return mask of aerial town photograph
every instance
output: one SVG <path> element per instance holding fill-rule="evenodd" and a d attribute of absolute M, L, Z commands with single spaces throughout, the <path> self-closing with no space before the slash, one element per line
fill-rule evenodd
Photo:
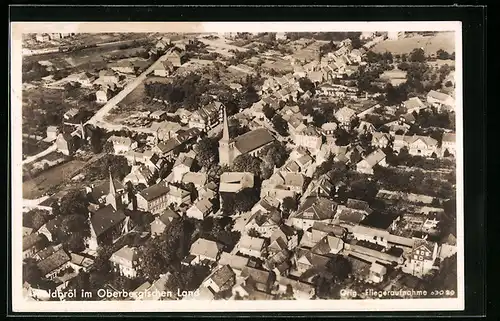
<path fill-rule="evenodd" d="M 24 33 L 22 43 L 22 284 L 25 301 L 286 300 L 337 300 L 457 298 L 457 240 L 455 32 L 385 31 L 374 32 L 301 32 L 155 33 Z"/>

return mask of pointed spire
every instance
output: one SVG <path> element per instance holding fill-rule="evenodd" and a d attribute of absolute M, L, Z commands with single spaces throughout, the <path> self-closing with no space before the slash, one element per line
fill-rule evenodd
<path fill-rule="evenodd" d="M 229 142 L 230 139 L 229 132 L 228 122 L 226 108 L 223 104 L 223 132 L 222 141 Z"/>
<path fill-rule="evenodd" d="M 109 167 L 109 175 L 110 183 L 109 190 L 109 194 L 115 196 L 116 194 L 116 190 L 113 179 L 111 172 L 111 170 Z"/>

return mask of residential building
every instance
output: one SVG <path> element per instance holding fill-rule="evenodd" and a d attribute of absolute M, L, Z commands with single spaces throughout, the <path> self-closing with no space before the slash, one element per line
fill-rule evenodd
<path fill-rule="evenodd" d="M 178 187 L 171 185 L 168 194 L 168 204 L 175 204 L 178 206 L 185 204 L 190 203 L 191 199 L 191 194 L 190 192 L 179 187 Z"/>
<path fill-rule="evenodd" d="M 173 166 L 172 171 L 174 175 L 174 181 L 178 182 L 182 181 L 183 178 L 185 174 L 189 173 L 192 167 L 194 162 L 194 158 L 191 157 L 186 154 L 180 154 L 177 158 Z"/>
<path fill-rule="evenodd" d="M 247 172 L 224 172 L 220 177 L 220 181 L 219 192 L 237 193 L 241 191 L 246 188 L 252 188 L 254 185 L 254 174 Z"/>
<path fill-rule="evenodd" d="M 317 152 L 321 148 L 322 142 L 322 136 L 318 128 L 312 126 L 308 126 L 301 131 L 294 134 L 293 137 L 295 145 L 305 147 L 313 152 Z"/>
<path fill-rule="evenodd" d="M 228 291 L 230 292 L 233 287 L 236 283 L 236 275 L 232 269 L 229 265 L 224 265 L 214 270 L 202 283 L 201 286 L 206 288 L 210 290 L 213 294 L 222 293 Z"/>
<path fill-rule="evenodd" d="M 37 253 L 42 250 L 47 246 L 49 242 L 47 238 L 44 234 L 33 233 L 22 238 L 23 255 L 23 259 L 30 258 L 34 256 Z"/>
<path fill-rule="evenodd" d="M 414 112 L 419 113 L 420 111 L 421 110 L 426 108 L 425 104 L 417 97 L 412 97 L 402 103 L 404 108 L 405 108 L 407 113 L 411 113 L 410 114 Z"/>
<path fill-rule="evenodd" d="M 455 106 L 455 99 L 449 95 L 448 95 L 444 93 L 433 90 L 431 90 L 427 95 L 427 102 L 433 106 L 437 108 L 438 112 L 439 112 L 444 109 L 447 110 L 453 110 Z"/>
<path fill-rule="evenodd" d="M 158 175 L 158 170 L 144 165 L 132 165 L 130 173 L 124 178 L 124 182 L 129 182 L 133 185 L 143 184 L 146 186 L 150 186 L 156 179 Z"/>
<path fill-rule="evenodd" d="M 213 204 L 210 200 L 206 198 L 202 198 L 197 201 L 187 210 L 186 214 L 187 216 L 195 219 L 202 220 L 212 213 L 213 208 Z"/>
<path fill-rule="evenodd" d="M 216 262 L 219 258 L 223 248 L 222 244 L 209 240 L 202 238 L 198 238 L 192 245 L 190 249 L 190 253 L 193 257 L 192 263 L 201 263 L 205 260 L 208 260 L 210 262 Z"/>
<path fill-rule="evenodd" d="M 175 47 L 167 53 L 166 61 L 168 61 L 175 67 L 179 67 L 186 63 L 188 59 L 187 58 L 184 51 L 179 49 Z"/>
<path fill-rule="evenodd" d="M 372 139 L 371 144 L 373 147 L 380 148 L 384 148 L 388 146 L 391 141 L 391 137 L 389 134 L 381 132 L 373 132 L 372 135 Z"/>
<path fill-rule="evenodd" d="M 41 276 L 48 279 L 52 279 L 60 272 L 68 268 L 70 265 L 71 258 L 69 256 L 62 248 L 45 259 L 37 263 L 38 270 L 40 271 Z"/>
<path fill-rule="evenodd" d="M 294 198 L 302 193 L 304 189 L 305 183 L 305 179 L 304 174 L 284 171 L 282 172 L 277 172 L 268 179 L 262 182 L 261 191 L 261 198 L 267 197 L 270 198 L 275 198 L 281 202 L 284 198 L 289 197 Z"/>
<path fill-rule="evenodd" d="M 292 279 L 285 277 L 278 278 L 279 290 L 282 293 L 288 293 L 289 289 L 291 288 L 293 296 L 296 300 L 310 300 L 314 296 L 315 292 L 315 288 L 313 284 L 307 283 L 301 280 Z"/>
<path fill-rule="evenodd" d="M 443 152 L 443 155 L 447 154 L 445 153 L 447 152 L 452 155 L 456 156 L 456 137 L 455 133 L 444 133 L 442 137 L 442 144 L 441 148 Z"/>
<path fill-rule="evenodd" d="M 108 100 L 108 91 L 107 89 L 103 89 L 96 92 L 96 102 L 99 103 L 106 103 Z"/>
<path fill-rule="evenodd" d="M 237 156 L 244 154 L 256 156 L 261 149 L 271 143 L 275 140 L 271 133 L 267 129 L 263 128 L 258 129 L 248 132 L 233 139 L 230 138 L 226 111 L 224 107 L 223 131 L 223 135 L 219 143 L 219 160 L 221 165 L 230 165 Z"/>
<path fill-rule="evenodd" d="M 345 127 L 350 125 L 351 121 L 356 117 L 356 111 L 347 107 L 342 107 L 335 113 L 335 117 L 341 125 Z"/>
<path fill-rule="evenodd" d="M 329 223 L 333 222 L 337 206 L 337 203 L 327 198 L 321 197 L 308 197 L 304 202 L 299 208 L 297 212 L 292 214 L 289 219 L 289 224 L 299 229 L 306 230 L 313 226 L 314 222 L 322 222 Z"/>
<path fill-rule="evenodd" d="M 311 248 L 311 251 L 316 254 L 324 255 L 333 254 L 339 254 L 344 248 L 344 242 L 341 238 L 331 235 L 327 235 L 324 237 L 317 243 Z"/>
<path fill-rule="evenodd" d="M 222 252 L 220 256 L 220 258 L 218 262 L 219 266 L 223 266 L 227 265 L 231 267 L 236 276 L 240 276 L 242 271 L 249 261 L 249 258 L 241 256 L 239 256 L 235 254 L 231 254 L 227 252 Z"/>
<path fill-rule="evenodd" d="M 399 152 L 403 147 L 407 148 L 409 153 L 414 156 L 424 156 L 429 157 L 433 154 L 437 152 L 438 146 L 438 142 L 434 138 L 426 136 L 421 136 L 415 135 L 411 136 L 399 135 L 395 135 L 394 139 L 393 148 L 395 151 Z"/>
<path fill-rule="evenodd" d="M 378 149 L 373 152 L 367 156 L 367 157 L 356 164 L 356 170 L 361 173 L 368 174 L 373 174 L 373 167 L 376 165 L 383 166 L 387 166 L 385 153 L 382 150 Z"/>
<path fill-rule="evenodd" d="M 168 208 L 167 207 L 160 215 L 156 216 L 154 221 L 150 223 L 151 231 L 151 236 L 154 237 L 162 234 L 166 227 L 167 227 L 171 224 L 174 219 L 180 218 L 180 215 L 172 210 Z"/>
<path fill-rule="evenodd" d="M 51 142 L 57 139 L 57 138 L 60 133 L 60 131 L 58 127 L 56 126 L 48 126 L 46 132 L 47 136 L 46 140 Z"/>
<path fill-rule="evenodd" d="M 296 256 L 295 263 L 297 271 L 301 274 L 308 270 L 313 269 L 311 268 L 316 268 L 320 269 L 325 267 L 330 258 L 326 256 L 314 253 L 310 250 L 298 249 Z"/>
<path fill-rule="evenodd" d="M 247 235 L 243 235 L 240 240 L 236 246 L 238 250 L 241 254 L 258 258 L 261 258 L 264 254 L 266 246 L 266 241 L 264 238 L 256 237 L 252 237 Z"/>
<path fill-rule="evenodd" d="M 165 61 L 164 61 L 160 64 L 154 69 L 153 73 L 155 76 L 164 77 L 168 77 L 172 75 L 174 71 L 174 66 L 171 61 L 167 60 Z"/>
<path fill-rule="evenodd" d="M 386 247 L 389 245 L 388 240 L 390 233 L 385 230 L 373 228 L 361 225 L 357 225 L 353 227 L 351 231 L 355 240 L 365 241 L 376 244 Z"/>
<path fill-rule="evenodd" d="M 206 173 L 194 172 L 186 172 L 182 177 L 181 182 L 185 184 L 189 184 L 191 183 L 198 189 L 202 188 L 207 182 L 208 178 L 208 177 Z"/>
<path fill-rule="evenodd" d="M 123 204 L 128 203 L 128 197 L 124 186 L 119 180 L 113 179 L 113 185 L 112 187 L 109 180 L 105 180 L 98 184 L 93 184 L 87 187 L 86 188 L 87 195 L 91 203 L 99 205 L 104 204 L 105 206 L 107 197 L 110 192 L 110 188 L 114 188 L 116 196 L 121 199 L 118 201 Z"/>
<path fill-rule="evenodd" d="M 201 130 L 207 131 L 218 125 L 221 121 L 221 116 L 223 108 L 223 104 L 219 102 L 213 102 L 200 108 L 192 114 L 189 120 L 189 128 L 198 128 Z"/>
<path fill-rule="evenodd" d="M 438 255 L 438 244 L 424 240 L 416 240 L 412 249 L 410 256 L 409 261 L 405 269 L 410 272 L 413 276 L 421 277 L 425 275 L 430 272 L 433 268 L 436 259 Z"/>
<path fill-rule="evenodd" d="M 137 142 L 128 137 L 124 137 L 112 135 L 108 140 L 112 145 L 113 146 L 114 154 L 117 155 L 122 155 L 131 151 L 136 148 L 137 148 Z"/>
<path fill-rule="evenodd" d="M 126 245 L 121 248 L 112 254 L 109 260 L 111 263 L 114 271 L 125 277 L 130 278 L 134 278 L 137 276 L 138 262 L 139 256 L 136 248 Z"/>
<path fill-rule="evenodd" d="M 262 237 L 270 237 L 274 232 L 274 231 L 278 230 L 281 223 L 281 217 L 280 212 L 276 209 L 266 213 L 260 210 L 252 214 L 244 228 L 246 233 L 250 233 L 250 230 L 254 230 L 258 232 Z"/>
<path fill-rule="evenodd" d="M 148 116 L 152 119 L 157 121 L 161 121 L 165 120 L 167 116 L 167 112 L 162 110 L 158 110 L 153 112 Z"/>
<path fill-rule="evenodd" d="M 56 139 L 56 142 L 57 150 L 63 154 L 67 156 L 71 155 L 75 152 L 76 148 L 75 142 L 73 137 L 71 135 L 63 133 L 59 133 Z"/>
<path fill-rule="evenodd" d="M 156 213 L 160 213 L 168 207 L 169 203 L 169 194 L 171 187 L 165 182 L 160 182 L 149 187 L 136 194 L 137 208 L 141 210 L 150 212 L 154 214 Z"/>

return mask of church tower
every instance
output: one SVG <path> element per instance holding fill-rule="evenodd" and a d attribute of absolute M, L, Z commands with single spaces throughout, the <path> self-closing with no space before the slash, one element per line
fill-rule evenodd
<path fill-rule="evenodd" d="M 116 210 L 121 207 L 121 196 L 117 194 L 115 184 L 114 186 L 114 181 L 111 174 L 111 170 L 109 170 L 109 176 L 110 182 L 108 195 L 106 197 L 106 205 L 111 205 Z"/>
<path fill-rule="evenodd" d="M 85 140 L 86 139 L 84 127 L 82 122 L 80 122 L 79 128 L 82 141 L 83 140 Z"/>
<path fill-rule="evenodd" d="M 223 134 L 221 139 L 219 142 L 219 165 L 229 165 L 232 163 L 233 153 L 233 145 L 231 141 L 229 133 L 229 129 L 227 115 L 225 106 L 223 106 Z"/>

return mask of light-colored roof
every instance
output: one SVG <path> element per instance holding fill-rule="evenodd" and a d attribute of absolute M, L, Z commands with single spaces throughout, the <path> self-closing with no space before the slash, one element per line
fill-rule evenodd
<path fill-rule="evenodd" d="M 193 207 L 197 208 L 200 212 L 204 214 L 209 212 L 212 208 L 212 204 L 209 199 L 205 198 L 202 198 L 193 205 Z"/>
<path fill-rule="evenodd" d="M 427 98 L 431 98 L 444 102 L 453 100 L 454 99 L 450 96 L 444 93 L 433 90 L 432 90 L 427 94 Z"/>
<path fill-rule="evenodd" d="M 227 252 L 222 252 L 218 263 L 221 265 L 228 265 L 232 268 L 238 270 L 242 270 L 248 263 L 249 259 L 245 257 L 240 256 L 231 254 Z"/>
<path fill-rule="evenodd" d="M 198 238 L 192 245 L 190 249 L 190 253 L 194 255 L 202 255 L 210 258 L 214 260 L 215 261 L 219 252 L 221 245 L 216 242 L 202 238 Z"/>
<path fill-rule="evenodd" d="M 421 100 L 417 97 L 413 97 L 411 98 L 410 98 L 404 102 L 403 101 L 404 106 L 408 109 L 416 109 L 425 107 L 425 106 Z"/>
<path fill-rule="evenodd" d="M 207 174 L 203 173 L 188 172 L 183 175 L 182 180 L 183 183 L 192 183 L 196 186 L 201 186 L 206 184 L 208 178 Z"/>
<path fill-rule="evenodd" d="M 263 249 L 264 245 L 265 239 L 261 238 L 253 237 L 246 235 L 245 235 L 241 237 L 239 244 L 240 248 L 244 248 L 247 249 L 260 251 Z"/>
<path fill-rule="evenodd" d="M 335 117 L 340 121 L 344 121 L 348 120 L 354 116 L 356 115 L 356 111 L 353 110 L 353 109 L 346 107 L 342 107 L 342 108 L 338 110 L 335 114 Z"/>
<path fill-rule="evenodd" d="M 220 184 L 219 191 L 224 192 L 233 192 L 237 191 L 242 188 L 249 187 L 253 187 L 254 179 L 254 174 L 247 172 L 224 172 L 220 177 Z"/>
<path fill-rule="evenodd" d="M 365 162 L 372 167 L 379 163 L 380 162 L 386 157 L 385 153 L 381 150 L 380 149 L 375 151 L 370 154 L 363 160 L 360 162 Z"/>
<path fill-rule="evenodd" d="M 128 245 L 125 245 L 117 251 L 111 255 L 110 260 L 112 262 L 130 267 L 133 267 L 134 262 L 138 259 L 138 254 L 136 248 L 129 247 Z"/>
<path fill-rule="evenodd" d="M 390 233 L 388 231 L 369 227 L 361 225 L 357 225 L 352 228 L 352 232 L 355 234 L 360 234 L 368 236 L 374 236 L 386 238 L 388 237 Z"/>
<path fill-rule="evenodd" d="M 447 142 L 452 143 L 456 142 L 456 134 L 454 133 L 444 133 L 442 137 L 442 142 Z"/>
<path fill-rule="evenodd" d="M 370 268 L 370 271 L 373 272 L 383 275 L 387 272 L 387 268 L 379 263 L 373 262 Z"/>
<path fill-rule="evenodd" d="M 117 144 L 125 146 L 131 146 L 133 142 L 132 139 L 131 139 L 127 137 L 116 136 L 112 136 L 107 140 L 115 144 Z"/>

